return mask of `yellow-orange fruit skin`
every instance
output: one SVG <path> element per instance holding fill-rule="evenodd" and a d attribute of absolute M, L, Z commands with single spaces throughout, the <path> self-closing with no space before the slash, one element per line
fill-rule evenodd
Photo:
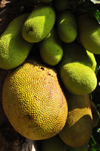
<path fill-rule="evenodd" d="M 68 104 L 68 117 L 65 125 L 61 132 L 59 134 L 60 138 L 64 141 L 64 143 L 71 147 L 80 147 L 86 144 L 89 140 L 91 136 L 93 127 L 93 120 L 90 104 L 89 95 L 78 95 L 68 94 L 67 98 Z"/>
<path fill-rule="evenodd" d="M 15 70 L 11 71 L 7 76 L 4 83 L 3 88 L 2 101 L 3 99 L 3 107 L 6 115 L 11 124 L 17 132 L 18 132 L 23 136 L 32 140 L 38 140 L 50 138 L 60 132 L 64 126 L 66 121 L 68 111 L 67 102 L 62 90 L 60 86 L 57 78 L 57 74 L 55 70 L 47 67 L 44 65 L 36 61 L 28 61 Z"/>

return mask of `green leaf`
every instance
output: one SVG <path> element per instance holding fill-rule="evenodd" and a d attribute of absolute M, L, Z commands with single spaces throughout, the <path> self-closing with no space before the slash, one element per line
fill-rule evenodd
<path fill-rule="evenodd" d="M 91 135 L 92 145 L 93 146 L 95 146 L 97 144 L 93 136 L 94 135 Z"/>
<path fill-rule="evenodd" d="M 92 15 L 96 18 L 99 24 L 100 24 L 100 11 L 95 9 L 91 11 Z"/>
<path fill-rule="evenodd" d="M 97 132 L 100 133 L 100 128 L 99 129 L 98 127 Z"/>
<path fill-rule="evenodd" d="M 93 148 L 91 148 L 91 151 L 97 151 L 97 149 Z"/>

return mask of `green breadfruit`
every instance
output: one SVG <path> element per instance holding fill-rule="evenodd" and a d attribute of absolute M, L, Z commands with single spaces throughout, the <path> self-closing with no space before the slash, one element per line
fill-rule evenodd
<path fill-rule="evenodd" d="M 11 22 L 8 26 L 4 32 L 0 37 L 0 68 L 3 69 L 8 70 L 16 67 L 23 63 L 27 57 L 32 47 L 32 44 L 29 43 L 24 40 L 21 34 L 22 27 L 29 14 L 27 13 L 25 14 L 23 14 L 19 16 L 12 21 Z"/>
<path fill-rule="evenodd" d="M 53 5 L 55 9 L 55 10 L 59 11 L 63 11 L 67 9 L 69 2 L 68 0 L 53 0 Z"/>
<path fill-rule="evenodd" d="M 91 68 L 92 66 L 91 61 L 88 56 L 86 52 L 83 48 L 82 46 L 75 42 L 74 42 L 70 44 L 64 44 L 63 51 L 63 56 L 60 62 L 59 63 L 58 68 L 61 78 L 62 81 L 67 89 L 72 93 L 78 95 L 83 95 L 93 92 L 97 85 L 97 80 L 96 76 L 94 72 Z"/>
<path fill-rule="evenodd" d="M 62 58 L 63 54 L 63 52 L 62 43 L 57 34 L 55 30 L 56 29 L 52 29 L 52 30 L 48 35 L 48 36 L 41 41 L 39 46 L 40 52 L 41 57 L 45 63 L 46 63 L 53 66 L 58 64 Z"/>
<path fill-rule="evenodd" d="M 35 43 L 39 42 L 45 38 L 52 29 L 54 25 L 55 21 L 55 12 L 52 6 L 48 4 L 41 4 L 39 5 L 35 8 L 33 10 L 30 14 L 26 21 L 25 22 L 22 29 L 22 35 L 25 40 L 31 43 Z"/>
<path fill-rule="evenodd" d="M 95 54 L 100 54 L 100 25 L 97 20 L 93 17 L 90 16 L 86 14 L 85 15 L 81 15 L 77 17 L 78 30 L 78 34 L 77 37 L 78 41 L 82 42 L 81 43 L 85 48 L 87 50 Z"/>
<path fill-rule="evenodd" d="M 67 145 L 71 147 L 80 147 L 86 144 L 89 140 L 91 136 L 93 129 L 93 118 L 90 103 L 89 95 L 74 95 L 70 93 L 66 90 L 66 96 L 68 103 L 68 114 L 66 122 L 64 128 L 60 131 L 59 135 L 63 142 Z"/>
<path fill-rule="evenodd" d="M 59 135 L 55 135 L 55 136 L 48 139 L 42 140 L 41 145 L 42 143 L 41 147 L 41 151 L 67 151 L 67 145 L 60 139 Z"/>
<path fill-rule="evenodd" d="M 69 11 L 66 10 L 62 12 L 61 11 L 57 19 L 57 31 L 59 36 L 62 41 L 66 43 L 70 43 L 74 41 L 76 39 L 77 35 L 77 27 L 76 20 L 73 14 Z"/>

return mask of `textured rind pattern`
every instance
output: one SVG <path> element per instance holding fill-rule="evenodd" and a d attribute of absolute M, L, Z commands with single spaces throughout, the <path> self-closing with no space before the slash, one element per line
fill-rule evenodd
<path fill-rule="evenodd" d="M 29 14 L 28 13 L 24 13 L 26 14 L 23 14 L 14 19 L 8 26 L 7 28 L 1 36 L 0 39 L 0 68 L 3 69 L 7 70 L 12 69 L 18 66 L 24 62 L 28 55 L 32 47 L 32 44 L 25 41 L 22 36 L 21 33 L 22 27 L 25 21 Z"/>
<path fill-rule="evenodd" d="M 69 11 L 65 11 L 67 10 L 63 11 L 62 14 L 61 12 L 57 19 L 57 31 L 59 36 L 62 41 L 66 43 L 70 43 L 74 41 L 76 39 L 77 35 L 77 24 L 73 14 Z"/>
<path fill-rule="evenodd" d="M 90 93 L 94 91 L 97 85 L 97 79 L 95 74 L 93 70 L 89 67 L 79 63 L 69 63 L 67 64 L 61 68 L 60 73 L 61 78 L 65 86 L 72 94 L 81 95 L 85 95 Z"/>
<path fill-rule="evenodd" d="M 54 9 L 50 6 L 52 5 L 44 4 L 40 4 L 42 5 L 39 5 L 35 8 L 33 10 L 30 14 L 26 21 L 25 22 L 22 29 L 22 35 L 25 40 L 31 43 L 35 43 L 39 42 L 45 38 L 52 29 L 54 25 L 56 17 Z"/>
<path fill-rule="evenodd" d="M 9 120 L 11 124 L 15 129 L 18 132 L 23 136 L 30 139 L 35 140 L 47 139 L 55 135 L 61 131 L 65 124 L 67 116 L 68 111 L 67 102 L 65 97 L 60 86 L 57 78 L 57 74 L 55 70 L 45 67 L 41 65 L 36 62 L 31 62 L 29 63 L 27 62 L 15 70 L 10 72 L 10 74 L 6 77 L 3 88 L 3 93 L 2 98 L 3 102 L 3 106 L 5 113 Z"/>
<path fill-rule="evenodd" d="M 61 79 L 63 82 L 66 88 L 72 93 L 78 95 L 83 95 L 88 94 L 95 90 L 95 89 L 97 85 L 97 80 L 96 75 L 93 70 L 93 63 L 90 58 L 90 56 L 89 56 L 84 48 L 76 42 L 75 42 L 68 44 L 64 44 L 63 47 L 63 56 L 61 61 L 59 62 L 58 69 L 60 73 Z"/>
<path fill-rule="evenodd" d="M 90 104 L 89 95 L 75 95 L 69 94 L 69 96 L 67 96 L 68 104 L 68 117 L 65 125 L 61 132 L 59 134 L 60 137 L 64 142 L 66 144 L 69 146 L 74 147 L 79 147 L 85 145 L 89 140 L 91 136 L 93 128 L 93 118 L 91 109 Z"/>
<path fill-rule="evenodd" d="M 100 35 L 100 27 L 97 20 L 96 21 L 95 17 L 92 17 L 88 15 L 79 15 L 81 16 L 77 17 L 78 30 L 78 34 L 77 38 L 85 48 L 87 50 L 93 53 L 94 54 L 100 54 L 100 41 L 99 43 Z"/>
<path fill-rule="evenodd" d="M 39 46 L 40 52 L 41 57 L 44 62 L 50 65 L 54 66 L 58 64 L 62 58 L 63 54 L 63 52 L 62 43 L 57 34 L 54 28 L 52 30 L 45 39 L 41 41 Z"/>

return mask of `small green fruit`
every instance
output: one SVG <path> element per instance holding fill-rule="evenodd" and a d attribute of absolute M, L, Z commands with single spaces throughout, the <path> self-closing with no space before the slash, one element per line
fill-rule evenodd
<path fill-rule="evenodd" d="M 45 38 L 52 29 L 54 25 L 55 21 L 55 12 L 51 5 L 47 4 L 41 4 L 39 5 L 35 8 L 33 10 L 30 14 L 26 21 L 25 22 L 22 29 L 22 35 L 25 40 L 31 43 L 35 43 L 39 42 Z"/>
<path fill-rule="evenodd" d="M 85 95 L 91 93 L 96 88 L 97 84 L 97 79 L 96 75 L 91 67 L 92 67 L 91 61 L 86 52 L 82 46 L 75 42 L 68 44 L 64 44 L 63 49 L 63 53 L 64 53 L 62 58 L 60 62 L 59 61 L 58 69 L 60 73 L 61 79 L 63 82 L 66 88 L 72 93 L 78 95 Z"/>
<path fill-rule="evenodd" d="M 11 22 L 8 26 L 7 28 L 1 36 L 0 39 L 0 68 L 3 69 L 7 70 L 15 68 L 24 62 L 28 55 L 32 47 L 32 44 L 29 43 L 24 40 L 21 34 L 22 27 L 29 14 L 27 13 L 25 14 L 23 14 L 19 16 L 12 21 Z"/>
<path fill-rule="evenodd" d="M 63 50 L 61 41 L 58 36 L 55 30 L 54 28 L 44 40 L 40 42 L 39 49 L 40 47 L 40 53 L 41 57 L 45 63 L 46 63 L 53 66 L 59 63 L 62 58 L 63 54 Z"/>
<path fill-rule="evenodd" d="M 100 25 L 96 19 L 95 17 L 92 17 L 86 14 L 82 15 L 81 15 L 77 17 L 78 34 L 77 37 L 78 41 L 80 41 L 82 45 L 83 45 L 85 49 L 95 54 L 100 54 Z"/>
<path fill-rule="evenodd" d="M 77 26 L 75 18 L 73 14 L 69 11 L 64 10 L 66 11 L 61 12 L 58 17 L 57 20 L 57 31 L 59 36 L 62 41 L 66 43 L 70 43 L 74 41 L 76 39 L 77 35 Z"/>

